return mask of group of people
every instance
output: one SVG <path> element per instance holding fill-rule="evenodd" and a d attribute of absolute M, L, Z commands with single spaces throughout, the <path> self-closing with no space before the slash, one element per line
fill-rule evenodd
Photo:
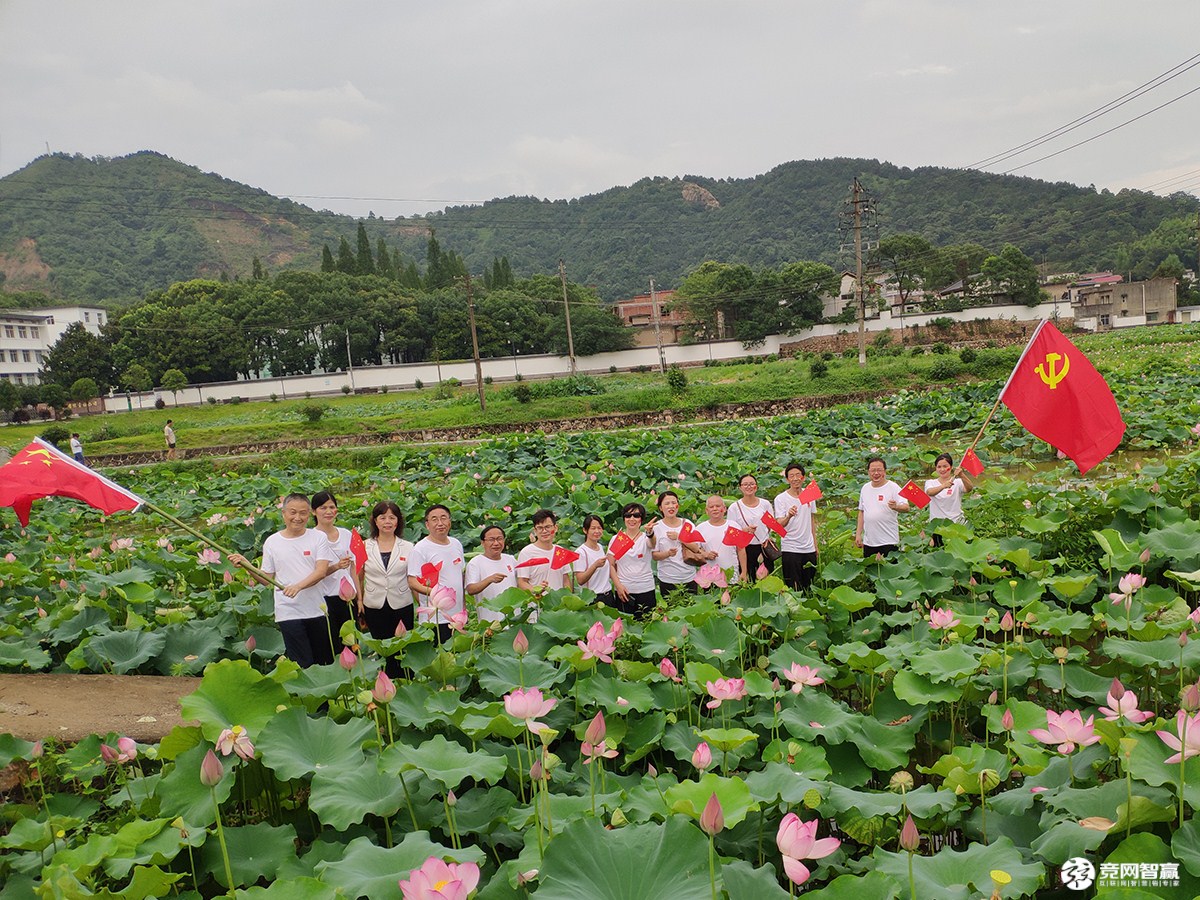
<path fill-rule="evenodd" d="M 444 638 L 466 619 L 466 597 L 473 597 L 479 619 L 496 622 L 504 617 L 480 601 L 493 600 L 512 587 L 535 592 L 576 586 L 617 609 L 639 616 L 654 608 L 657 594 L 697 591 L 696 574 L 701 567 L 717 567 L 733 580 L 750 584 L 780 561 L 782 578 L 791 589 L 807 590 L 816 575 L 818 555 L 816 491 L 801 463 L 790 463 L 783 473 L 788 486 L 771 501 L 759 498 L 757 477 L 747 473 L 738 480 L 740 496 L 730 505 L 718 494 L 705 499 L 706 520 L 695 524 L 680 516 L 680 497 L 669 489 L 657 496 L 657 515 L 648 519 L 644 505 L 633 501 L 622 506 L 622 527 L 605 543 L 604 521 L 590 514 L 582 522 L 584 541 L 573 550 L 557 544 L 558 517 L 546 508 L 533 514 L 530 541 L 515 557 L 508 551 L 508 535 L 498 523 L 485 525 L 479 535 L 481 551 L 468 560 L 462 543 L 451 535 L 452 512 L 440 502 L 424 511 L 425 536 L 415 543 L 405 540 L 403 510 L 392 500 L 376 502 L 369 515 L 369 536 L 354 549 L 355 533 L 336 524 L 338 504 L 331 492 L 287 495 L 282 506 L 284 529 L 266 538 L 258 571 L 242 555 L 230 555 L 230 562 L 248 569 L 260 583 L 275 583 L 275 613 L 288 657 L 302 666 L 332 663 L 340 627 L 353 616 L 375 639 L 388 639 L 421 621 L 436 623 Z M 910 508 L 880 457 L 868 460 L 869 481 L 860 492 L 855 540 L 865 556 L 894 553 L 899 547 L 899 514 Z M 936 459 L 936 476 L 925 483 L 931 518 L 962 519 L 962 495 L 974 486 L 946 453 Z"/>

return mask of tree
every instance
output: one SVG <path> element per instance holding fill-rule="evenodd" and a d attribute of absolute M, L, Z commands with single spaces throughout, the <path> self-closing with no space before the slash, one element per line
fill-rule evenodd
<path fill-rule="evenodd" d="M 932 257 L 933 249 L 931 244 L 918 234 L 898 234 L 881 239 L 878 248 L 878 256 L 888 276 L 889 283 L 895 285 L 900 295 L 901 303 L 906 303 L 910 294 L 923 286 L 925 271 Z"/>
<path fill-rule="evenodd" d="M 356 273 L 357 269 L 357 261 L 354 254 L 347 240 L 344 237 L 340 239 L 336 266 L 336 270 L 345 274 L 352 275 Z"/>
<path fill-rule="evenodd" d="M 1006 245 L 999 254 L 986 258 L 981 267 L 981 274 L 995 289 L 1012 297 L 1015 301 L 1030 306 L 1036 306 L 1040 301 L 1043 293 L 1039 285 L 1038 274 L 1034 263 L 1013 245 Z"/>
<path fill-rule="evenodd" d="M 100 393 L 105 393 L 110 389 L 113 379 L 112 357 L 108 343 L 88 330 L 80 323 L 74 323 L 67 327 L 60 338 L 45 355 L 41 371 L 41 380 L 67 388 L 80 378 L 90 378 L 97 384 Z"/>
<path fill-rule="evenodd" d="M 93 379 L 86 377 L 77 379 L 71 386 L 69 392 L 71 400 L 78 402 L 89 402 L 93 399 L 98 396 L 100 392 L 96 383 Z"/>
<path fill-rule="evenodd" d="M 263 280 L 266 278 L 266 274 L 259 257 L 255 255 L 252 261 L 252 280 Z"/>
<path fill-rule="evenodd" d="M 178 369 L 168 369 L 163 374 L 161 378 L 161 387 L 172 392 L 174 405 L 178 406 L 177 396 L 177 392 L 187 386 L 188 381 L 183 372 Z"/>
<path fill-rule="evenodd" d="M 328 244 L 324 244 L 322 251 L 320 271 L 327 274 L 336 271 L 336 265 Z"/>
<path fill-rule="evenodd" d="M 139 409 L 142 405 L 141 394 L 153 388 L 153 379 L 148 369 L 140 364 L 134 363 L 127 368 L 120 378 L 120 383 L 123 389 L 130 392 L 135 392 L 139 394 Z"/>
<path fill-rule="evenodd" d="M 971 243 L 950 245 L 933 250 L 924 272 L 925 288 L 929 290 L 939 290 L 979 272 L 984 261 L 989 255 L 989 251 L 980 245 Z"/>
<path fill-rule="evenodd" d="M 374 275 L 376 271 L 369 238 L 366 231 L 364 223 L 359 221 L 357 231 L 356 273 L 360 275 Z"/>
<path fill-rule="evenodd" d="M 54 409 L 57 415 L 61 415 L 69 410 L 68 398 L 66 389 L 57 383 L 49 383 L 41 386 L 40 395 L 38 399 L 42 403 Z"/>
<path fill-rule="evenodd" d="M 1172 278 L 1178 281 L 1183 279 L 1185 272 L 1185 268 L 1178 255 L 1171 253 L 1161 262 L 1152 274 L 1152 278 Z"/>
<path fill-rule="evenodd" d="M 396 272 L 391 255 L 388 250 L 387 245 L 384 239 L 381 237 L 377 239 L 376 252 L 376 273 L 382 277 L 395 280 Z"/>
<path fill-rule="evenodd" d="M 10 413 L 20 406 L 19 399 L 19 393 L 15 385 L 7 380 L 0 380 L 0 412 L 5 413 Z"/>

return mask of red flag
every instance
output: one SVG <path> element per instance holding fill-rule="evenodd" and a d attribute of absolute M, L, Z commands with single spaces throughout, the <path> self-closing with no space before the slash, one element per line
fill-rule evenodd
<path fill-rule="evenodd" d="M 546 565 L 551 561 L 549 557 L 533 557 L 515 565 L 517 569 L 542 565 Z"/>
<path fill-rule="evenodd" d="M 961 468 L 973 477 L 978 477 L 986 468 L 973 449 L 968 449 L 961 459 Z"/>
<path fill-rule="evenodd" d="M 431 588 L 439 582 L 442 563 L 424 563 L 421 569 L 420 579 L 426 586 Z"/>
<path fill-rule="evenodd" d="M 361 575 L 365 566 L 367 558 L 367 553 L 364 542 L 357 529 L 352 529 L 349 550 L 355 561 L 355 569 L 357 574 Z"/>
<path fill-rule="evenodd" d="M 617 533 L 609 544 L 609 551 L 615 559 L 621 559 L 634 545 L 635 541 L 623 530 Z"/>
<path fill-rule="evenodd" d="M 46 441 L 37 438 L 0 468 L 0 506 L 12 507 L 23 526 L 28 524 L 33 501 L 50 496 L 61 496 L 80 500 L 108 514 L 124 510 L 135 511 L 144 503 L 143 499 L 68 456 Z"/>
<path fill-rule="evenodd" d="M 685 521 L 681 529 L 679 530 L 678 539 L 680 543 L 704 543 L 704 536 L 694 528 L 690 522 Z"/>
<path fill-rule="evenodd" d="M 920 509 L 927 507 L 931 501 L 931 497 L 920 487 L 910 479 L 899 491 L 899 496 L 903 498 Z"/>
<path fill-rule="evenodd" d="M 770 511 L 764 511 L 761 521 L 763 525 L 783 538 L 787 536 L 786 528 L 777 521 Z"/>
<path fill-rule="evenodd" d="M 722 539 L 723 544 L 740 548 L 745 548 L 754 540 L 754 533 L 729 525 Z"/>
<path fill-rule="evenodd" d="M 1082 475 L 1110 454 L 1119 444 L 1125 432 L 1125 425 L 1112 393 L 1104 379 L 1081 352 L 1048 321 L 1042 321 L 1001 393 L 1001 398 L 1020 423 L 1030 432 L 1058 449 L 1075 462 Z"/>
<path fill-rule="evenodd" d="M 812 503 L 822 498 L 823 494 L 814 479 L 813 479 L 799 494 L 798 499 L 802 504 Z"/>
<path fill-rule="evenodd" d="M 580 558 L 577 552 L 557 546 L 554 546 L 550 564 L 551 570 L 558 570 L 572 563 Z"/>

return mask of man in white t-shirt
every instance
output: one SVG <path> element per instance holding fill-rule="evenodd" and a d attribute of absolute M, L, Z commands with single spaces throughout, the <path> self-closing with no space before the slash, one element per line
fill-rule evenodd
<path fill-rule="evenodd" d="M 569 566 L 563 566 L 556 570 L 550 566 L 556 549 L 554 542 L 557 532 L 557 516 L 549 509 L 540 509 L 533 515 L 534 542 L 522 549 L 517 558 L 517 585 L 524 590 L 533 591 L 540 588 L 554 590 L 570 586 L 571 570 Z M 523 566 L 522 564 L 535 559 L 545 559 L 546 562 Z"/>
<path fill-rule="evenodd" d="M 737 547 L 724 543 L 724 536 L 729 525 L 726 516 L 727 506 L 723 498 L 717 495 L 713 495 L 707 498 L 705 509 L 708 519 L 697 524 L 696 529 L 704 536 L 704 555 L 707 562 L 715 563 L 730 576 L 733 581 L 737 581 L 739 564 Z"/>
<path fill-rule="evenodd" d="M 450 588 L 455 594 L 454 606 L 445 610 L 436 610 L 432 613 L 418 611 L 418 622 L 437 622 L 442 640 L 450 638 L 450 617 L 465 610 L 464 585 L 465 555 L 461 542 L 450 536 L 451 516 L 449 508 L 439 503 L 428 508 L 425 517 L 427 536 L 416 543 L 409 555 L 408 564 L 409 586 L 420 607 L 429 605 L 428 599 L 434 588 L 440 585 Z M 435 568 L 439 565 L 437 577 L 427 580 L 424 575 L 427 565 Z"/>
<path fill-rule="evenodd" d="M 868 474 L 870 481 L 861 487 L 855 536 L 855 544 L 862 549 L 864 559 L 877 555 L 887 556 L 899 550 L 899 534 L 898 513 L 908 511 L 909 503 L 899 495 L 900 486 L 887 478 L 886 464 L 881 457 L 872 457 L 868 462 Z"/>
<path fill-rule="evenodd" d="M 801 502 L 800 497 L 806 475 L 804 467 L 799 463 L 788 464 L 785 470 L 785 479 L 790 487 L 773 498 L 774 517 L 787 530 L 780 543 L 782 554 L 782 573 L 786 584 L 795 590 L 807 590 L 811 585 L 817 571 L 816 516 L 815 502 Z"/>
<path fill-rule="evenodd" d="M 511 554 L 505 553 L 506 537 L 504 531 L 497 525 L 489 525 L 484 528 L 481 534 L 483 552 L 468 560 L 465 577 L 467 593 L 479 600 L 488 600 L 497 597 L 505 591 L 516 586 L 516 561 Z M 504 615 L 477 603 L 477 609 L 479 620 L 492 622 L 504 620 Z"/>

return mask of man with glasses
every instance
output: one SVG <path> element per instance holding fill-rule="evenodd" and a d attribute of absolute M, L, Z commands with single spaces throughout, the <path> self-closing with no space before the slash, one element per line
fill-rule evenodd
<path fill-rule="evenodd" d="M 554 590 L 570 586 L 571 569 L 568 565 L 555 570 L 550 564 L 556 549 L 554 542 L 557 532 L 557 518 L 554 512 L 547 509 L 540 509 L 533 516 L 534 542 L 523 548 L 517 558 L 517 586 L 525 590 L 533 591 L 541 589 Z"/>

